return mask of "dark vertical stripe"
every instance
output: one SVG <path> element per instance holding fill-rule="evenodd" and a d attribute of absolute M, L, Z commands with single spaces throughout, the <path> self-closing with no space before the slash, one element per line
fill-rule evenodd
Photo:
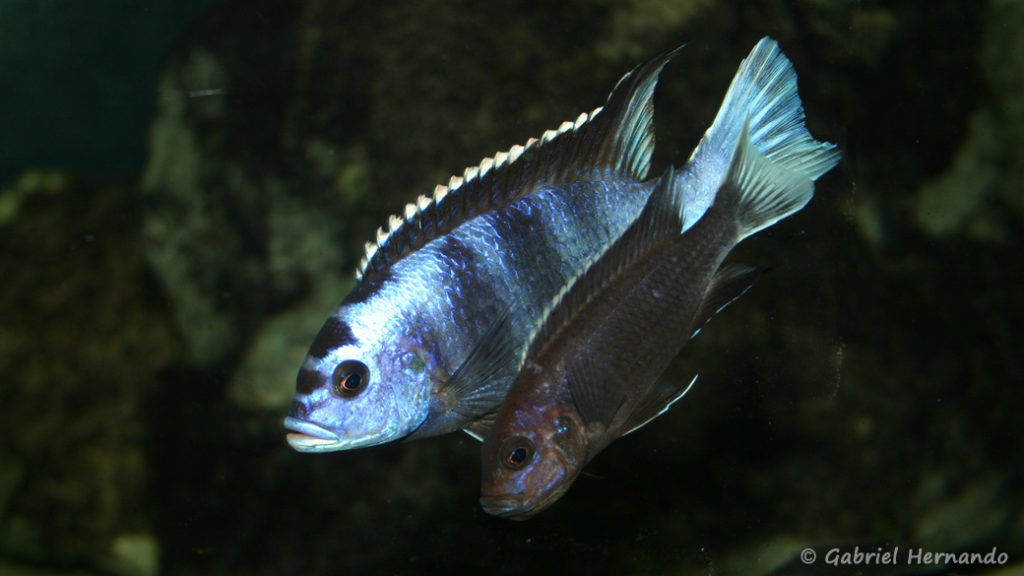
<path fill-rule="evenodd" d="M 319 372 L 302 368 L 299 372 L 297 379 L 296 390 L 299 394 L 309 395 L 316 390 L 326 384 L 326 379 Z"/>
<path fill-rule="evenodd" d="M 444 258 L 453 270 L 459 270 L 466 278 L 475 279 L 477 276 L 477 260 L 475 252 L 459 238 L 455 236 L 445 236 L 438 244 L 438 250 L 442 258 Z"/>
<path fill-rule="evenodd" d="M 391 281 L 392 272 L 390 268 L 375 271 L 372 280 L 364 277 L 344 300 L 343 305 L 352 304 L 357 304 L 365 301 L 375 294 L 387 283 Z"/>
<path fill-rule="evenodd" d="M 320 359 L 324 358 L 328 353 L 332 349 L 345 345 L 356 344 L 356 339 L 349 325 L 335 316 L 331 316 L 325 323 L 313 342 L 309 351 L 309 355 L 315 358 Z"/>
<path fill-rule="evenodd" d="M 550 202 L 538 207 L 532 198 L 516 204 L 497 223 L 496 228 L 507 243 L 507 250 L 515 256 L 510 263 L 518 279 L 518 286 L 509 286 L 514 291 L 509 295 L 518 298 L 517 307 L 529 303 L 542 309 L 548 301 L 561 288 L 567 263 L 563 262 L 558 245 L 558 231 L 548 229 L 544 222 L 548 216 L 545 212 L 562 206 L 553 207 Z M 529 254 L 528 260 L 520 256 Z"/>
<path fill-rule="evenodd" d="M 437 245 L 438 256 L 442 261 L 441 269 L 449 271 L 450 277 L 440 279 L 444 290 L 450 293 L 452 297 L 454 326 L 446 326 L 438 328 L 465 330 L 470 328 L 468 322 L 474 322 L 481 300 L 488 301 L 493 299 L 493 293 L 487 283 L 489 277 L 485 268 L 486 262 L 482 262 L 478 256 L 479 249 L 474 242 L 468 242 L 455 235 L 448 235 L 438 240 Z"/>
<path fill-rule="evenodd" d="M 302 420 L 306 419 L 308 415 L 308 410 L 305 405 L 298 401 L 294 401 L 291 406 L 288 415 L 290 417 Z"/>

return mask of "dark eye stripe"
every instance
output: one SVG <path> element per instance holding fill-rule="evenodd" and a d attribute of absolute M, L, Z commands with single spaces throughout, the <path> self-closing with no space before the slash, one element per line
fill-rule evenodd
<path fill-rule="evenodd" d="M 325 323 L 313 342 L 309 351 L 309 355 L 315 358 L 320 359 L 324 358 L 330 350 L 341 346 L 355 344 L 357 341 L 349 325 L 345 322 L 331 315 Z"/>
<path fill-rule="evenodd" d="M 311 394 L 316 390 L 326 384 L 326 379 L 318 372 L 314 370 L 309 370 L 304 368 L 299 371 L 297 379 L 296 389 L 297 393 L 307 395 Z"/>

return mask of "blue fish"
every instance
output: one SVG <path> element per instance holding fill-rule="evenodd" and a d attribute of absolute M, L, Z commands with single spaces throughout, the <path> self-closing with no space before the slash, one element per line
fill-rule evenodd
<path fill-rule="evenodd" d="M 289 445 L 301 452 L 325 452 L 377 445 L 396 440 L 426 437 L 463 429 L 478 437 L 480 426 L 498 409 L 518 371 L 513 352 L 523 351 L 553 299 L 620 236 L 639 215 L 658 180 L 646 180 L 654 144 L 652 98 L 659 74 L 678 49 L 659 55 L 621 78 L 604 106 L 484 161 L 410 204 L 379 231 L 359 269 L 357 283 L 316 336 L 298 375 L 295 398 L 285 422 Z M 691 227 L 710 206 L 725 177 L 733 151 L 746 124 L 751 144 L 772 162 L 816 179 L 835 163 L 828 153 L 834 146 L 814 140 L 805 127 L 793 69 L 774 41 L 765 37 L 741 63 L 714 121 L 687 162 L 673 176 L 672 186 L 680 189 L 687 206 L 683 229 Z M 504 338 L 488 337 L 499 331 Z"/>

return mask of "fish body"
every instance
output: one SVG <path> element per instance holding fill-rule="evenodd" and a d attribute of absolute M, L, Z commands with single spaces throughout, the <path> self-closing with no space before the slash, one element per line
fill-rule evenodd
<path fill-rule="evenodd" d="M 414 434 L 425 436 L 458 430 L 484 412 L 495 409 L 499 398 L 478 409 L 461 407 L 459 398 L 446 394 L 446 384 L 505 305 L 515 307 L 508 338 L 525 342 L 534 319 L 541 316 L 551 297 L 564 286 L 575 264 L 622 232 L 615 226 L 603 225 L 624 214 L 628 224 L 649 192 L 638 186 L 606 186 L 590 183 L 580 183 L 557 189 L 544 189 L 509 207 L 478 217 L 394 264 L 385 280 L 366 301 L 358 291 L 344 304 L 325 335 L 336 342 L 348 340 L 350 349 L 374 341 L 377 354 L 361 361 L 376 368 L 368 380 L 382 397 L 381 402 L 370 403 L 363 422 L 348 421 L 349 410 L 339 411 L 337 405 L 355 404 L 360 398 L 347 399 L 335 386 L 311 385 L 304 403 L 290 414 L 336 431 L 349 447 L 374 444 Z M 348 361 L 353 353 L 306 361 L 327 366 L 323 371 L 306 369 L 306 374 L 327 374 L 333 364 Z M 516 369 L 511 363 L 493 377 L 510 383 Z M 307 424 L 289 420 L 289 426 L 301 432 Z M 577 237 L 579 229 L 589 233 Z"/>
<path fill-rule="evenodd" d="M 369 244 L 356 286 L 324 324 L 298 374 L 295 399 L 285 422 L 291 447 L 304 452 L 336 451 L 473 428 L 498 409 L 519 369 L 518 360 L 553 299 L 631 225 L 645 205 L 659 180 L 646 180 L 653 144 L 653 93 L 661 68 L 679 50 L 664 53 L 622 77 L 603 107 L 485 161 L 412 204 Z M 715 120 L 687 163 L 674 175 L 672 184 L 686 205 L 683 229 L 697 221 L 723 180 L 741 126 L 750 119 L 750 138 L 765 155 L 782 163 L 801 158 L 794 150 L 828 150 L 831 146 L 815 141 L 802 125 L 803 112 L 795 92 L 795 75 L 773 41 L 765 38 L 740 67 Z M 806 171 L 822 173 L 828 168 L 822 162 Z M 499 346 L 492 343 L 496 331 L 504 336 Z"/>
<path fill-rule="evenodd" d="M 690 206 L 668 170 L 637 221 L 579 278 L 550 311 L 521 362 L 523 366 L 483 443 L 481 504 L 488 513 L 518 519 L 529 518 L 553 504 L 569 487 L 586 464 L 611 442 L 655 419 L 690 388 L 684 383 L 657 379 L 684 345 L 710 317 L 746 290 L 750 268 L 721 265 L 725 257 L 739 241 L 802 208 L 813 195 L 813 180 L 808 174 L 771 164 L 750 142 L 749 133 L 743 130 L 724 185 L 697 223 L 683 232 L 686 211 Z M 834 150 L 813 151 L 835 160 Z"/>

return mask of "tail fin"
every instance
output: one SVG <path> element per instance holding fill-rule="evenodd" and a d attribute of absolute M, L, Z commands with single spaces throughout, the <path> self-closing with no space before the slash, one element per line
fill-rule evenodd
<path fill-rule="evenodd" d="M 750 123 L 748 120 L 743 127 L 724 183 L 715 202 L 721 202 L 733 210 L 739 226 L 738 241 L 751 235 L 802 209 L 812 199 L 814 188 L 813 180 L 808 174 L 778 162 L 772 162 L 753 145 L 749 129 Z"/>
<path fill-rule="evenodd" d="M 839 161 L 839 153 L 834 144 L 816 141 L 804 125 L 804 113 L 797 89 L 797 77 L 792 65 L 773 40 L 765 36 L 740 64 L 716 117 L 691 157 L 686 174 L 681 179 L 692 204 L 687 216 L 687 226 L 699 218 L 712 202 L 726 174 L 732 155 L 745 124 L 749 121 L 749 138 L 752 145 L 772 163 L 784 169 L 798 172 L 813 181 L 832 168 Z"/>

